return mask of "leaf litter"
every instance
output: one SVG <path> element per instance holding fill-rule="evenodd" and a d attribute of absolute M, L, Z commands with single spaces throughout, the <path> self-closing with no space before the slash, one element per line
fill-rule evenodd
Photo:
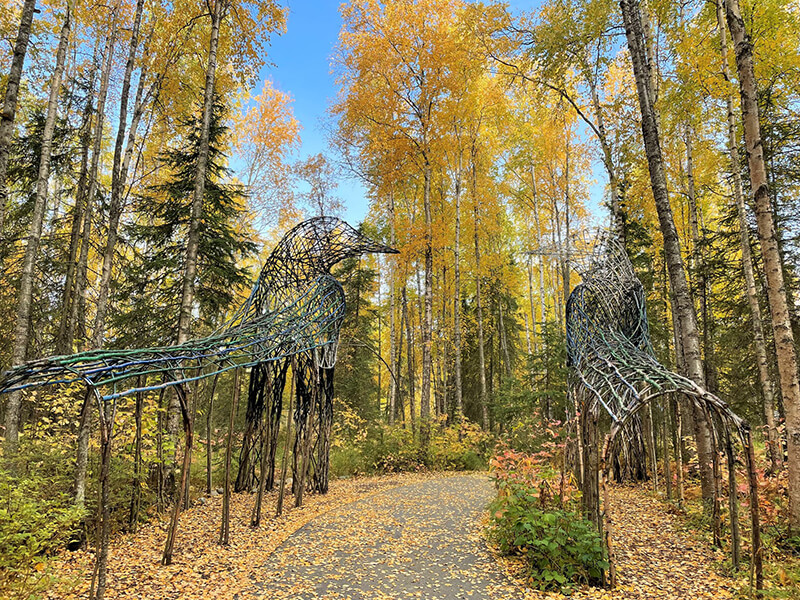
<path fill-rule="evenodd" d="M 484 541 L 485 508 L 494 490 L 485 474 L 427 474 L 421 473 L 334 480 L 327 495 L 307 495 L 304 506 L 296 509 L 287 495 L 283 516 L 273 516 L 278 493 L 266 494 L 261 528 L 249 527 L 254 494 L 233 494 L 231 500 L 231 545 L 217 545 L 221 512 L 221 497 L 210 497 L 182 513 L 173 565 L 160 565 L 167 524 L 166 518 L 141 527 L 137 533 L 114 536 L 110 548 L 106 597 L 110 600 L 191 598 L 348 599 L 424 598 L 428 600 L 470 599 L 537 600 L 563 598 L 560 594 L 539 592 L 526 587 L 524 567 L 517 558 L 496 556 Z M 612 492 L 615 549 L 617 554 L 619 586 L 614 590 L 586 588 L 575 591 L 570 597 L 589 600 L 733 598 L 736 581 L 716 574 L 714 565 L 722 560 L 722 554 L 688 534 L 677 516 L 667 512 L 663 504 L 637 487 L 613 487 Z M 58 581 L 46 598 L 68 600 L 87 597 L 95 557 L 93 551 L 62 552 L 48 568 Z"/>

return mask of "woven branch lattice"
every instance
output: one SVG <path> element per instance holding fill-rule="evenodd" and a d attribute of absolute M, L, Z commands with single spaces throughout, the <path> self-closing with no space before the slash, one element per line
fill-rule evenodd
<path fill-rule="evenodd" d="M 240 367 L 250 367 L 315 350 L 319 366 L 327 369 L 335 363 L 339 331 L 345 311 L 344 293 L 340 285 L 330 274 L 330 268 L 342 259 L 370 252 L 396 252 L 367 238 L 343 221 L 333 217 L 317 217 L 299 224 L 286 234 L 266 261 L 247 301 L 224 326 L 207 337 L 191 340 L 179 345 L 127 350 L 94 350 L 66 356 L 57 356 L 25 363 L 6 372 L 0 382 L 0 393 L 53 384 L 81 381 L 94 388 L 102 388 L 104 401 L 142 391 L 150 391 L 184 384 Z"/>
<path fill-rule="evenodd" d="M 571 377 L 571 388 L 578 396 L 580 406 L 590 411 L 599 404 L 610 417 L 615 429 L 622 427 L 639 409 L 658 396 L 670 393 L 682 393 L 704 408 L 716 409 L 738 428 L 744 423 L 723 401 L 686 377 L 669 370 L 656 359 L 650 340 L 644 289 L 636 275 L 624 247 L 610 235 L 600 235 L 591 253 L 572 260 L 583 281 L 572 292 L 567 303 L 566 318 L 568 364 Z"/>
<path fill-rule="evenodd" d="M 566 325 L 569 389 L 579 413 L 580 433 L 581 479 L 585 510 L 602 532 L 610 563 L 609 580 L 613 586 L 616 577 L 611 539 L 610 505 L 606 482 L 610 467 L 610 457 L 618 448 L 618 434 L 629 429 L 635 432 L 637 412 L 667 394 L 681 394 L 698 409 L 695 417 L 705 420 L 709 428 L 715 464 L 722 447 L 726 447 L 730 481 L 728 486 L 730 513 L 736 515 L 737 494 L 730 430 L 737 432 L 744 449 L 750 490 L 751 530 L 757 589 L 761 588 L 761 561 L 759 513 L 754 455 L 749 425 L 732 411 L 725 402 L 690 379 L 669 370 L 656 359 L 650 340 L 644 288 L 636 275 L 624 247 L 613 235 L 599 234 L 591 254 L 573 257 L 573 264 L 583 280 L 569 296 L 566 312 Z M 599 434 L 601 409 L 610 418 L 611 426 L 602 443 Z M 718 489 L 714 501 L 715 532 L 719 528 Z M 738 528 L 732 535 L 733 554 L 738 557 Z"/>
<path fill-rule="evenodd" d="M 261 469 L 258 510 L 253 522 L 260 520 L 261 492 L 273 485 L 284 389 L 290 364 L 297 403 L 291 416 L 296 426 L 293 459 L 293 486 L 297 505 L 301 504 L 307 476 L 312 476 L 312 489 L 327 492 L 333 388 L 333 371 L 345 309 L 344 288 L 330 275 L 330 268 L 341 260 L 367 253 L 397 253 L 393 249 L 369 239 L 336 217 L 316 217 L 297 225 L 282 238 L 266 261 L 247 301 L 223 327 L 208 336 L 172 346 L 126 350 L 97 350 L 42 359 L 14 367 L 0 378 L 0 394 L 48 385 L 82 382 L 87 386 L 86 403 L 92 394 L 97 402 L 101 439 L 101 499 L 108 499 L 109 471 L 117 397 L 173 387 L 183 422 L 185 444 L 181 472 L 162 562 L 171 563 L 180 512 L 188 485 L 193 439 L 193 420 L 189 414 L 188 384 L 235 369 L 250 367 L 247 420 L 240 465 L 245 482 L 257 461 L 250 459 L 252 449 L 258 447 Z M 99 580 L 105 582 L 110 515 L 107 501 L 101 500 L 103 541 L 97 555 Z M 238 385 L 238 369 L 234 380 Z"/>

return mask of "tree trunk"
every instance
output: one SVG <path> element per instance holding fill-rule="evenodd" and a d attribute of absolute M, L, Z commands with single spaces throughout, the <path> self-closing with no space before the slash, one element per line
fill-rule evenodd
<path fill-rule="evenodd" d="M 684 500 L 683 473 L 684 456 L 683 425 L 683 411 L 681 399 L 676 394 L 672 394 L 670 400 L 671 411 L 674 416 L 675 424 L 673 431 L 673 442 L 676 465 L 676 480 L 678 507 L 682 509 Z M 682 343 L 679 325 L 675 317 L 675 300 L 671 288 L 667 290 L 668 284 L 667 267 L 665 259 L 663 273 L 665 293 L 664 301 L 666 314 L 670 314 L 672 323 L 676 370 L 684 373 Z M 670 297 L 668 302 L 666 296 Z"/>
<path fill-rule="evenodd" d="M 197 410 L 197 404 L 199 392 L 200 379 L 195 379 L 192 386 L 192 390 L 190 394 L 191 400 L 191 413 L 190 418 L 192 431 L 194 429 Z M 190 486 L 191 482 L 190 477 L 185 477 L 185 487 L 183 491 L 183 510 L 188 510 L 190 507 Z M 190 451 L 189 463 L 191 466 L 192 460 L 192 455 Z M 202 369 L 198 369 L 196 373 L 197 375 L 201 374 Z"/>
<path fill-rule="evenodd" d="M 662 410 L 663 421 L 662 426 L 662 447 L 663 475 L 665 483 L 665 487 L 667 500 L 671 501 L 673 496 L 672 491 L 672 478 L 669 447 L 669 418 L 666 410 Z"/>
<path fill-rule="evenodd" d="M 751 432 L 748 428 L 744 433 L 744 449 L 748 475 L 750 502 L 751 528 L 751 545 L 753 577 L 755 581 L 755 587 L 757 591 L 763 590 L 763 550 L 761 546 L 760 517 L 758 494 L 758 485 L 754 452 Z M 762 597 L 757 592 L 756 597 Z"/>
<path fill-rule="evenodd" d="M 193 445 L 193 431 L 185 389 L 179 384 L 175 389 L 175 394 L 178 398 L 184 428 L 185 442 L 181 480 L 178 489 L 178 493 L 174 503 L 164 551 L 161 561 L 163 565 L 170 565 L 172 560 L 180 513 L 183 502 L 183 496 L 187 480 L 190 474 L 192 449 Z"/>
<path fill-rule="evenodd" d="M 431 168 L 426 159 L 424 170 L 424 181 L 423 200 L 425 219 L 424 283 L 424 311 L 422 329 L 422 373 L 420 407 L 420 430 L 422 446 L 426 446 L 428 442 L 430 433 L 431 401 L 432 353 L 433 309 L 433 277 L 432 218 L 430 192 L 431 182 Z"/>
<path fill-rule="evenodd" d="M 83 509 L 85 502 L 86 473 L 88 458 L 89 444 L 89 440 L 91 428 L 91 391 L 87 389 L 83 402 L 80 417 L 78 430 L 76 460 L 74 502 L 77 507 Z"/>
<path fill-rule="evenodd" d="M 498 325 L 500 340 L 500 345 L 503 355 L 504 374 L 509 378 L 511 377 L 511 362 L 509 350 L 502 303 L 502 296 L 498 300 Z"/>
<path fill-rule="evenodd" d="M 101 520 L 98 533 L 98 546 L 96 550 L 96 558 L 97 588 L 89 596 L 95 600 L 103 600 L 107 582 L 107 566 L 111 527 L 110 487 L 110 468 L 114 421 L 116 410 L 116 403 L 109 409 L 105 402 L 99 401 L 98 411 L 100 423 L 101 443 L 100 492 L 98 511 Z M 94 389 L 89 394 L 97 394 Z M 94 579 L 91 586 L 94 587 Z"/>
<path fill-rule="evenodd" d="M 155 444 L 157 464 L 156 479 L 156 507 L 159 512 L 163 511 L 164 507 L 164 455 L 163 448 L 164 416 L 164 400 L 166 388 L 162 388 L 159 393 L 157 409 L 156 430 L 156 444 Z"/>
<path fill-rule="evenodd" d="M 715 494 L 712 506 L 712 544 L 718 548 L 722 548 L 721 535 L 722 537 L 721 508 L 720 502 L 722 487 L 722 480 L 721 467 L 719 459 L 719 452 L 718 433 L 711 414 L 706 406 L 703 410 L 707 421 L 710 425 L 712 430 L 712 444 L 714 460 L 712 465 L 713 469 L 715 489 Z"/>
<path fill-rule="evenodd" d="M 213 484 L 212 479 L 212 460 L 213 454 L 211 440 L 213 425 L 213 414 L 214 396 L 218 380 L 219 372 L 213 378 L 206 418 L 206 493 L 210 496 Z"/>
<path fill-rule="evenodd" d="M 398 348 L 396 316 L 396 261 L 390 257 L 389 262 L 390 267 L 389 280 L 390 342 L 390 356 L 391 374 L 388 419 L 389 425 L 393 425 L 396 419 L 399 390 L 399 371 L 398 366 L 399 358 L 397 354 Z M 390 190 L 388 201 L 388 206 L 390 230 L 390 242 L 393 248 L 396 247 L 396 241 L 394 209 L 394 193 Z"/>
<path fill-rule="evenodd" d="M 717 372 L 716 368 L 712 321 L 709 317 L 708 297 L 710 288 L 704 250 L 705 240 L 705 233 L 701 234 L 700 229 L 701 214 L 697 204 L 694 174 L 693 148 L 692 139 L 693 132 L 691 125 L 686 125 L 685 133 L 687 194 L 690 226 L 692 240 L 692 266 L 697 276 L 697 286 L 696 293 L 699 298 L 700 311 L 702 322 L 702 342 L 704 354 L 704 369 L 706 388 L 712 393 L 717 394 Z"/>
<path fill-rule="evenodd" d="M 437 391 L 434 396 L 436 399 L 435 416 L 445 416 L 443 423 L 446 423 L 449 412 L 447 398 L 448 367 L 449 355 L 448 340 L 446 336 L 446 330 L 448 302 L 451 297 L 447 285 L 447 264 L 442 264 L 440 293 L 442 301 L 439 323 L 437 324 L 438 358 L 436 362 L 436 383 Z"/>
<path fill-rule="evenodd" d="M 102 348 L 112 270 L 122 209 L 123 189 L 125 185 L 125 175 L 122 171 L 123 143 L 126 131 L 130 90 L 130 82 L 133 71 L 138 44 L 139 32 L 145 0 L 137 0 L 135 13 L 121 93 L 118 126 L 113 159 L 110 208 L 107 241 L 104 253 L 93 333 L 92 347 Z M 143 69 L 137 91 L 137 101 L 140 103 L 145 74 Z M 134 134 L 136 122 L 131 129 Z M 139 106 L 134 106 L 137 113 Z"/>
<path fill-rule="evenodd" d="M 397 393 L 396 400 L 396 418 L 400 418 L 404 430 L 406 426 L 405 407 L 402 382 L 403 378 L 402 371 L 403 367 L 402 362 L 402 352 L 404 340 L 404 323 L 402 310 L 398 307 L 399 313 L 399 319 L 397 325 L 396 360 L 397 369 L 396 378 Z M 399 306 L 403 306 L 401 302 Z"/>
<path fill-rule="evenodd" d="M 415 432 L 415 380 L 414 361 L 413 342 L 412 327 L 408 308 L 407 291 L 407 287 L 404 285 L 401 291 L 402 315 L 406 330 L 407 356 L 408 398 L 409 396 L 410 423 L 412 432 Z"/>
<path fill-rule="evenodd" d="M 612 543 L 614 519 L 611 514 L 611 507 L 608 481 L 607 483 L 609 469 L 607 461 L 610 450 L 611 437 L 607 433 L 602 446 L 601 457 L 599 463 L 599 493 L 602 497 L 602 513 L 600 519 L 602 523 L 603 541 L 603 545 L 606 550 L 609 566 L 607 573 L 607 583 L 609 587 L 614 588 L 617 582 L 616 567 L 616 554 Z"/>
<path fill-rule="evenodd" d="M 755 202 L 758 231 L 764 265 L 783 402 L 786 415 L 786 428 L 788 452 L 788 484 L 790 507 L 789 525 L 795 529 L 800 528 L 800 384 L 798 380 L 797 359 L 786 294 L 786 290 L 776 238 L 775 225 L 765 169 L 752 58 L 752 46 L 740 13 L 738 0 L 726 0 L 727 21 L 735 47 L 735 52 L 740 88 L 742 115 L 751 183 L 751 191 Z"/>
<path fill-rule="evenodd" d="M 759 302 L 752 258 L 745 200 L 741 175 L 740 160 L 736 135 L 736 122 L 732 98 L 729 93 L 726 97 L 728 128 L 728 151 L 733 181 L 733 190 L 737 211 L 745 288 L 745 292 L 750 310 L 754 345 L 756 354 L 767 434 L 768 452 L 773 472 L 783 469 L 783 451 L 774 416 L 775 404 L 774 387 L 769 372 L 767 346 L 765 341 L 763 320 Z M 728 65 L 728 47 L 725 26 L 725 10 L 722 0 L 717 0 L 717 14 L 723 71 L 726 81 L 732 81 Z"/>
<path fill-rule="evenodd" d="M 652 407 L 652 403 L 648 403 L 648 410 L 645 421 L 645 427 L 647 431 L 648 449 L 650 457 L 653 490 L 657 495 L 658 491 L 658 475 L 657 452 L 655 430 L 656 429 Z"/>
<path fill-rule="evenodd" d="M 675 426 L 673 430 L 673 446 L 676 463 L 676 494 L 679 509 L 683 507 L 684 498 L 683 475 L 682 429 L 682 414 L 680 402 L 673 393 L 670 404 L 675 420 Z"/>
<path fill-rule="evenodd" d="M 729 430 L 725 429 L 725 445 L 727 461 L 728 479 L 728 488 L 729 514 L 731 534 L 731 550 L 732 564 L 734 571 L 738 571 L 740 564 L 741 545 L 740 540 L 740 528 L 738 510 L 738 493 L 736 481 L 734 452 Z"/>
<path fill-rule="evenodd" d="M 79 175 L 76 189 L 69 244 L 65 282 L 62 297 L 59 328 L 55 345 L 57 354 L 63 355 L 72 353 L 75 333 L 75 315 L 72 307 L 77 304 L 77 284 L 78 256 L 81 240 L 81 231 L 85 215 L 86 195 L 89 171 L 89 157 L 92 135 L 92 124 L 95 82 L 97 70 L 97 53 L 99 45 L 96 41 L 89 81 L 87 98 L 82 117 L 80 129 L 81 157 Z"/>
<path fill-rule="evenodd" d="M 636 83 L 642 121 L 642 129 L 650 176 L 652 189 L 664 242 L 665 258 L 668 268 L 670 283 L 674 297 L 674 317 L 678 322 L 682 346 L 682 357 L 686 375 L 701 387 L 705 385 L 697 325 L 697 318 L 686 276 L 680 244 L 668 195 L 666 178 L 660 143 L 651 79 L 651 67 L 648 60 L 638 0 L 621 0 L 620 4 Z M 695 415 L 695 430 L 702 485 L 703 497 L 709 507 L 714 499 L 714 480 L 712 468 L 713 457 L 708 427 L 700 415 Z"/>
<path fill-rule="evenodd" d="M 65 63 L 71 23 L 68 7 L 65 19 L 61 30 L 54 71 L 51 81 L 45 124 L 42 139 L 41 152 L 33 211 L 23 260 L 14 333 L 14 345 L 12 353 L 12 365 L 20 365 L 25 361 L 30 334 L 30 321 L 33 298 L 34 272 L 42 231 L 48 193 L 52 144 L 57 115 L 58 100 Z M 22 391 L 10 393 L 6 409 L 6 440 L 12 448 L 17 444 L 21 413 Z"/>
<path fill-rule="evenodd" d="M 480 253 L 478 246 L 478 233 L 476 228 L 475 237 L 475 260 L 476 264 L 475 287 L 475 292 L 476 310 L 478 318 L 478 377 L 480 381 L 480 391 L 481 425 L 485 431 L 489 431 L 489 406 L 488 395 L 486 387 L 486 358 L 485 343 L 483 333 L 483 308 L 481 296 Z M 477 206 L 475 211 L 477 214 Z"/>
<path fill-rule="evenodd" d="M 650 65 L 649 76 L 649 81 L 651 92 L 651 99 L 653 107 L 657 103 L 659 94 L 657 66 L 655 60 L 655 51 L 650 18 L 650 10 L 648 0 L 641 0 L 640 8 L 642 37 L 647 59 L 647 64 Z"/>
<path fill-rule="evenodd" d="M 203 205 L 206 175 L 209 157 L 209 144 L 210 126 L 214 100 L 214 93 L 220 26 L 227 4 L 226 0 L 214 0 L 209 3 L 211 10 L 211 32 L 203 102 L 203 109 L 197 168 L 195 175 L 190 226 L 186 250 L 177 340 L 178 345 L 184 342 L 189 338 L 192 308 L 194 300 L 194 282 L 196 275 L 200 224 L 203 214 Z"/>
<path fill-rule="evenodd" d="M 697 204 L 694 174 L 692 135 L 692 127 L 687 124 L 685 128 L 686 167 L 688 211 L 692 241 L 691 266 L 696 275 L 695 295 L 699 298 L 699 304 L 702 323 L 703 372 L 706 389 L 715 394 L 718 392 L 711 321 L 708 317 L 708 286 L 703 246 L 704 240 L 700 232 L 700 215 Z M 719 500 L 720 474 L 719 453 L 713 450 L 715 435 L 709 436 L 712 443 L 711 459 L 715 485 L 711 506 L 714 529 L 715 543 L 719 546 L 720 528 L 720 511 Z M 705 429 L 711 426 L 707 412 L 701 416 L 696 409 L 693 409 L 697 421 L 696 428 L 698 435 L 703 435 L 703 423 L 707 423 Z M 702 458 L 701 448 L 698 444 L 698 456 Z M 703 497 L 708 502 L 708 496 Z"/>
<path fill-rule="evenodd" d="M 570 270 L 569 266 L 570 254 L 570 205 L 571 201 L 570 184 L 570 132 L 567 128 L 565 122 L 565 155 L 564 178 L 564 207 L 565 229 L 563 253 L 560 253 L 562 274 L 563 290 L 563 304 L 565 311 L 571 291 L 570 286 Z"/>
<path fill-rule="evenodd" d="M 599 486 L 598 478 L 600 457 L 598 453 L 598 411 L 596 407 L 581 411 L 578 421 L 578 434 L 580 438 L 579 449 L 582 458 L 579 464 L 581 468 L 581 478 L 582 500 L 586 517 L 600 530 L 602 526 L 600 511 Z"/>
<path fill-rule="evenodd" d="M 542 335 L 542 344 L 544 348 L 544 329 L 547 318 L 547 313 L 545 287 L 545 274 L 544 259 L 540 257 L 539 264 L 539 288 L 540 310 L 540 331 Z M 542 240 L 543 234 L 540 225 L 538 211 L 538 207 L 535 207 L 534 214 L 537 230 L 538 240 Z M 535 322 L 532 326 L 535 335 L 536 327 Z"/>
<path fill-rule="evenodd" d="M 19 87 L 22 75 L 24 62 L 30 37 L 31 29 L 35 8 L 36 0 L 25 0 L 22 8 L 18 33 L 14 46 L 12 60 L 7 82 L 2 110 L 0 114 L 0 240 L 4 239 L 3 235 L 6 209 L 8 200 L 7 173 L 8 159 L 13 138 L 13 128 L 16 112 Z"/>
<path fill-rule="evenodd" d="M 528 354 L 532 355 L 534 351 L 538 349 L 537 344 L 537 339 L 535 334 L 536 311 L 535 307 L 533 289 L 533 258 L 530 253 L 527 257 L 527 279 L 528 289 L 529 311 L 529 315 L 526 315 L 525 324 L 526 322 L 526 341 Z"/>
<path fill-rule="evenodd" d="M 455 208 L 454 270 L 454 291 L 453 295 L 454 309 L 453 316 L 454 338 L 454 382 L 455 404 L 455 420 L 459 422 L 463 419 L 462 357 L 461 304 L 461 269 L 460 265 L 461 245 L 461 198 L 462 164 L 461 152 L 459 147 L 458 169 L 456 174 L 454 194 Z"/>
<path fill-rule="evenodd" d="M 480 263 L 479 226 L 479 211 L 477 198 L 474 198 L 474 238 L 476 269 L 476 307 L 478 331 L 478 349 L 480 394 L 479 401 L 481 410 L 482 428 L 487 432 L 489 428 L 488 401 L 486 374 L 485 347 L 483 320 L 483 313 L 481 287 L 481 267 Z"/>
<path fill-rule="evenodd" d="M 602 160 L 608 176 L 611 199 L 610 211 L 611 215 L 611 227 L 624 247 L 626 242 L 625 219 L 623 208 L 625 191 L 618 178 L 616 166 L 614 162 L 612 149 L 607 136 L 604 114 L 597 90 L 597 84 L 591 69 L 588 64 L 584 63 L 583 70 L 584 78 L 588 85 L 593 109 L 597 125 L 595 129 L 595 133 L 600 145 L 602 153 Z"/>
<path fill-rule="evenodd" d="M 97 119 L 95 126 L 91 166 L 88 175 L 89 184 L 85 204 L 85 211 L 81 239 L 81 248 L 76 271 L 76 285 L 77 301 L 73 300 L 70 321 L 78 326 L 78 333 L 81 337 L 79 343 L 79 350 L 85 335 L 85 312 L 88 283 L 87 277 L 91 227 L 92 223 L 92 211 L 97 185 L 97 176 L 102 143 L 102 135 L 105 107 L 109 82 L 109 77 L 113 56 L 113 46 L 116 34 L 116 13 L 112 10 L 112 29 L 106 41 L 103 57 L 104 62 L 101 74 L 100 88 L 98 92 Z M 85 487 L 86 465 L 88 457 L 88 442 L 91 419 L 82 417 L 79 425 L 78 440 L 78 448 L 76 456 L 76 505 L 82 506 Z"/>
<path fill-rule="evenodd" d="M 203 216 L 203 204 L 205 193 L 205 184 L 209 155 L 210 126 L 214 101 L 214 94 L 220 26 L 227 4 L 227 0 L 213 0 L 206 4 L 210 7 L 211 29 L 203 102 L 202 117 L 197 164 L 195 175 L 188 236 L 187 238 L 177 336 L 177 344 L 182 344 L 189 339 L 197 269 L 197 262 L 199 245 L 200 227 Z M 179 411 L 174 398 L 169 404 L 168 433 L 174 439 L 178 434 Z"/>
<path fill-rule="evenodd" d="M 117 9 L 113 7 L 110 17 L 112 28 L 106 41 L 103 57 L 104 62 L 98 94 L 97 112 L 92 151 L 92 159 L 89 174 L 89 185 L 85 203 L 85 212 L 81 240 L 81 248 L 78 262 L 76 279 L 78 302 L 73 302 L 73 310 L 70 318 L 76 325 L 79 351 L 83 349 L 84 342 L 87 338 L 86 327 L 86 306 L 88 282 L 88 260 L 94 207 L 98 186 L 98 173 L 102 150 L 103 133 L 105 110 L 117 31 Z"/>
<path fill-rule="evenodd" d="M 554 283 L 553 289 L 554 299 L 554 303 L 556 310 L 556 318 L 560 326 L 564 322 L 562 308 L 565 308 L 569 293 L 567 279 L 567 265 L 565 253 L 565 244 L 561 228 L 561 217 L 559 209 L 557 195 L 551 196 L 552 204 L 552 215 L 555 226 L 551 229 L 551 234 L 553 246 L 556 250 L 558 259 L 554 267 L 555 275 L 552 280 Z M 556 288 L 560 276 L 562 284 L 560 292 Z"/>
<path fill-rule="evenodd" d="M 233 437 L 237 407 L 240 393 L 240 368 L 234 369 L 234 382 L 233 397 L 230 412 L 229 429 L 227 439 L 225 465 L 225 472 L 222 519 L 221 524 L 219 540 L 219 544 L 224 545 L 229 545 L 230 515 L 231 473 L 231 468 Z"/>
<path fill-rule="evenodd" d="M 129 528 L 131 532 L 135 532 L 137 528 L 141 499 L 142 473 L 141 475 L 142 459 L 142 415 L 144 396 L 144 392 L 137 392 L 135 398 L 135 433 L 134 456 L 134 469 L 131 500 L 129 515 Z M 141 387 L 141 380 L 139 384 Z"/>

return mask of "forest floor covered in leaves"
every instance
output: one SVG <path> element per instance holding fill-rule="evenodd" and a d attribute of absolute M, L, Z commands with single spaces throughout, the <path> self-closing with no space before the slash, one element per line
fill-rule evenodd
<path fill-rule="evenodd" d="M 736 597 L 735 591 L 741 583 L 718 574 L 724 557 L 722 551 L 714 551 L 710 546 L 688 531 L 682 517 L 669 511 L 669 507 L 645 491 L 641 486 L 613 486 L 611 490 L 614 531 L 613 542 L 617 557 L 618 585 L 614 590 L 587 588 L 574 592 L 570 597 L 588 600 L 683 600 L 706 599 L 722 600 Z M 524 582 L 523 567 L 518 560 L 499 557 L 498 562 L 509 577 L 519 583 Z M 562 598 L 561 594 L 546 594 L 528 590 L 523 597 L 527 600 Z"/>
<path fill-rule="evenodd" d="M 394 475 L 333 481 L 326 496 L 309 496 L 303 508 L 286 510 L 282 516 L 274 519 L 275 494 L 268 496 L 261 528 L 254 530 L 248 526 L 254 495 L 235 494 L 231 504 L 231 544 L 227 547 L 217 545 L 221 508 L 220 497 L 207 499 L 183 514 L 173 564 L 165 568 L 159 564 L 167 523 L 148 524 L 135 534 L 116 536 L 111 545 L 107 598 L 238 598 L 303 599 L 420 598 L 445 600 L 471 598 L 536 600 L 561 596 L 527 590 L 518 561 L 493 556 L 482 538 L 486 506 L 495 491 L 484 473 Z M 668 513 L 664 505 L 638 488 L 622 487 L 613 489 L 620 586 L 616 590 L 586 589 L 574 593 L 572 597 L 589 599 L 702 598 L 732 598 L 735 582 L 717 574 L 714 563 L 722 557 L 684 531 L 680 517 Z M 79 598 L 87 595 L 93 560 L 92 552 L 67 552 L 48 569 L 58 581 L 49 598 Z"/>

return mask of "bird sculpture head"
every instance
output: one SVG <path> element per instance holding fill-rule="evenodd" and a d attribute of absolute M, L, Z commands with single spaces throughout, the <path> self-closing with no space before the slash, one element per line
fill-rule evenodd
<path fill-rule="evenodd" d="M 273 252 L 273 256 L 284 261 L 291 261 L 308 275 L 323 273 L 328 273 L 335 264 L 347 258 L 354 257 L 369 253 L 379 253 L 394 254 L 399 252 L 386 245 L 371 239 L 341 219 L 329 216 L 322 216 L 309 219 L 299 224 L 287 233 Z"/>
<path fill-rule="evenodd" d="M 625 248 L 616 238 L 601 231 L 596 241 L 592 252 L 572 262 L 584 280 L 571 292 L 567 305 L 566 314 L 568 366 L 575 366 L 581 361 L 581 357 L 592 351 L 595 345 L 607 346 L 612 339 L 614 343 L 622 343 L 653 356 L 654 352 L 650 342 L 645 293 L 642 283 L 638 278 Z"/>

